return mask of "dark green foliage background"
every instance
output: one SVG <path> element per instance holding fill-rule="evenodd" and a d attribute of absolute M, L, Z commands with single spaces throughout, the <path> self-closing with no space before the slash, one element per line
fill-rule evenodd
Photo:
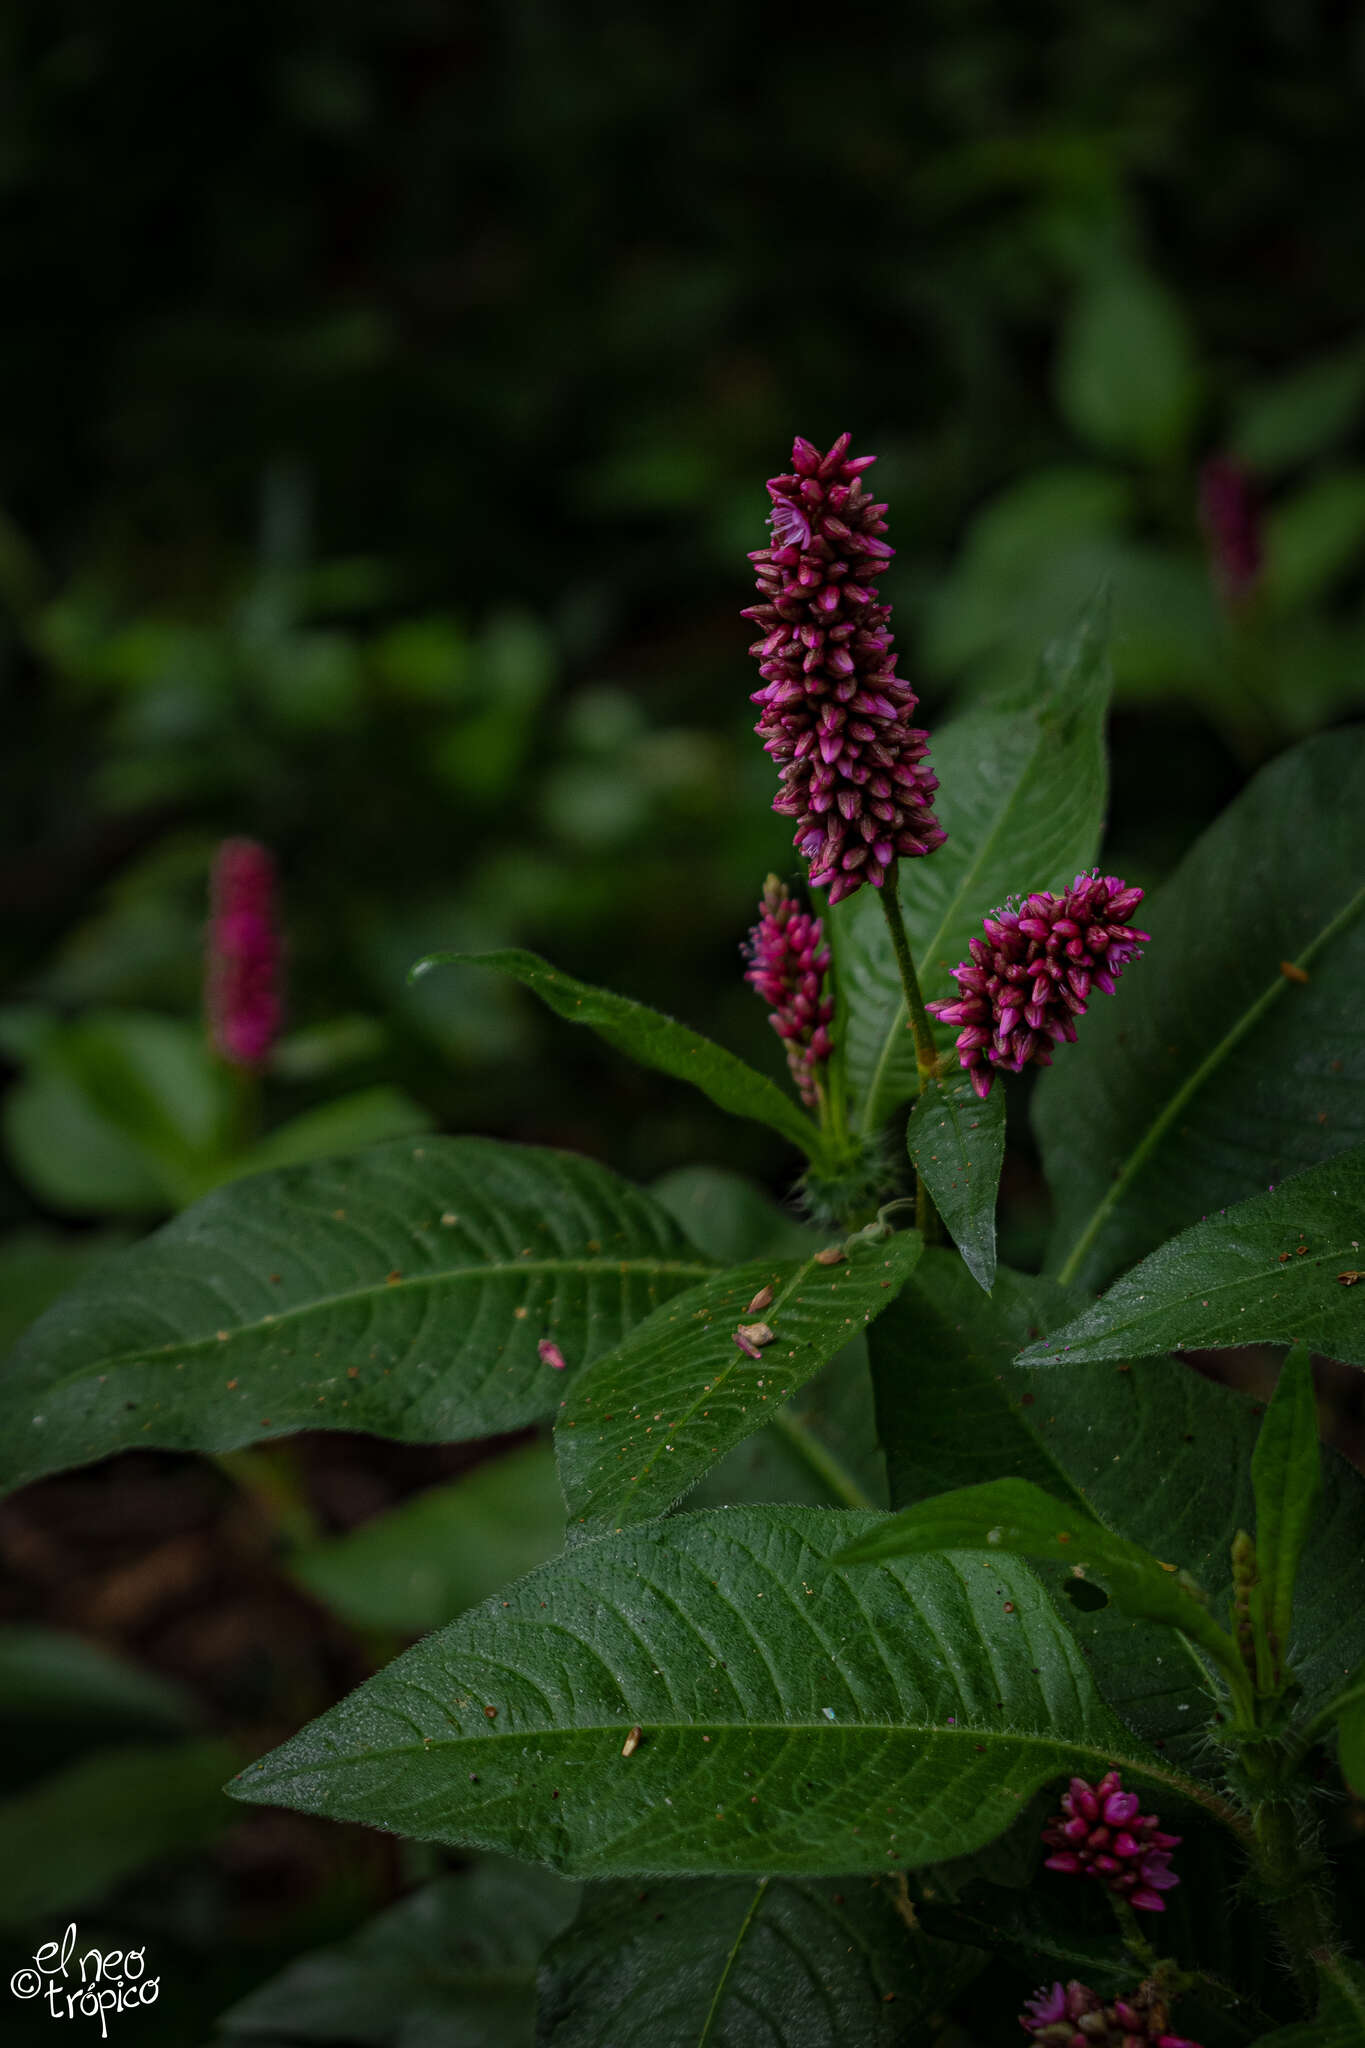
<path fill-rule="evenodd" d="M 783 1063 L 736 956 L 767 869 L 797 875 L 748 703 L 747 561 L 794 430 L 877 453 L 897 557 L 883 587 L 931 729 L 970 704 L 1012 705 L 1044 645 L 1106 583 L 1113 613 L 1108 870 L 1156 889 L 1219 810 L 1292 744 L 1365 712 L 1365 285 L 1359 152 L 1365 33 L 1348 10 L 1173 0 L 921 5 L 845 31 L 826 9 L 648 10 L 550 0 L 284 0 L 189 8 L 161 0 L 15 0 L 0 19 L 0 384 L 9 399 L 0 462 L 0 1075 L 0 1337 L 5 1345 L 91 1262 L 243 1169 L 431 1131 L 570 1148 L 641 1184 L 714 1161 L 785 1195 L 799 1163 L 784 1140 L 570 1029 L 511 979 L 464 965 L 406 984 L 419 954 L 536 954 L 682 1020 L 784 1085 Z M 236 2015 L 232 2039 L 324 2038 L 353 1993 L 465 1918 L 470 1971 L 502 1970 L 486 2027 L 530 2041 L 534 1956 L 573 1903 L 549 1878 L 531 1897 L 537 1940 L 509 1937 L 514 1880 L 330 1825 L 205 1807 L 200 1782 L 266 1751 L 422 1633 L 503 1584 L 467 1568 L 473 1550 L 524 1571 L 555 1547 L 545 1447 L 480 1468 L 478 1495 L 436 1491 L 462 1464 L 304 1439 L 225 1468 L 148 1455 L 37 1485 L 0 1510 L 0 1723 L 9 1738 L 3 1790 L 38 1802 L 0 1812 L 3 1861 L 60 1832 L 50 1883 L 105 1947 L 137 1930 L 165 1961 L 164 2005 L 137 2026 L 142 2047 L 208 2037 L 213 2017 L 287 1967 L 284 1992 Z M 894 1503 L 972 1477 L 982 1434 L 1018 1442 L 1018 1472 L 1090 1470 L 1015 1416 L 999 1387 L 1045 1388 L 1020 1282 L 994 1300 L 935 1253 L 914 1284 L 942 1321 L 925 1443 L 887 1445 Z M 257 1133 L 201 1050 L 200 961 L 207 862 L 219 838 L 253 833 L 278 853 L 288 928 L 290 1037 L 264 1082 Z M 663 1980 L 752 1909 L 761 1938 L 725 2026 L 771 1995 L 786 1940 L 843 1942 L 844 1901 L 821 1878 L 750 1900 L 727 1879 L 645 1908 L 603 1888 L 586 1925 L 622 1928 Z M 1257 467 L 1266 507 L 1267 574 L 1254 611 L 1236 620 L 1217 601 L 1196 511 L 1199 462 L 1231 450 Z M 1075 1234 L 1049 1212 L 1023 1086 L 1011 1089 L 998 1245 L 1002 1264 L 1033 1272 Z M 797 1259 L 815 1246 L 735 1186 L 735 1232 L 679 1179 L 659 1199 L 711 1258 Z M 174 1741 L 192 1796 L 179 1834 L 143 1812 L 149 1868 L 106 1852 L 126 1822 L 129 1746 Z M 920 2021 L 888 2004 L 902 1922 L 880 1901 L 841 2007 L 900 2042 Z M 876 1491 L 865 1372 L 847 1356 L 810 1384 L 809 1411 Z M 811 1497 L 771 1440 L 737 1450 L 696 1501 Z M 224 1646 L 191 1655 L 184 1624 L 128 1621 L 139 1560 Z M 598 1956 L 552 1953 L 541 1996 L 571 2009 L 580 1980 L 614 1996 L 610 1940 Z M 1231 1394 L 1180 1380 L 1200 1442 L 1230 1440 Z M 1293 1157 L 1305 1165 L 1351 1140 L 1314 1098 Z M 1089 1276 L 1105 1284 L 1151 1244 L 1118 1231 Z M 945 1334 L 956 1309 L 992 1318 L 966 1362 Z M 1092 1623 L 1098 1653 L 1127 1671 L 1112 1617 Z M 1060 1060 L 1037 1119 L 1045 1147 L 1065 1081 Z M 1344 1400 L 1331 1426 L 1358 1458 L 1359 1410 Z M 901 1328 L 894 1312 L 873 1333 L 880 1376 Z M 1221 1465 L 1218 1524 L 1245 1511 Z M 440 2036 L 448 1985 L 412 2021 Z M 378 1906 L 406 1898 L 375 1936 L 354 1933 Z M 1345 756 L 1322 739 L 1320 793 Z M 1313 821 L 1276 817 L 1286 849 Z M 15 1958 L 33 1946 L 12 1898 Z"/>

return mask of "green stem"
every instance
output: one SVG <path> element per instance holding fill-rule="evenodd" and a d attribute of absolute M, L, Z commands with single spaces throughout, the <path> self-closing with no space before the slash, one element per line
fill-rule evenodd
<path fill-rule="evenodd" d="M 1255 1841 L 1255 1860 L 1263 1901 L 1276 1923 L 1305 2003 L 1311 2008 L 1315 2000 L 1318 1966 L 1335 1948 L 1335 1933 L 1323 1886 L 1324 1862 L 1315 1837 L 1309 1830 L 1301 1806 L 1286 1794 L 1283 1759 L 1270 1744 L 1260 1752 L 1248 1750 L 1244 1762 L 1258 1796 L 1252 1796 L 1251 1815 Z"/>
<path fill-rule="evenodd" d="M 898 863 L 893 861 L 878 892 L 891 940 L 906 1004 L 909 1026 L 915 1042 L 917 1070 L 917 1094 L 922 1094 L 928 1080 L 935 1071 L 938 1055 L 908 939 L 900 904 L 898 888 Z M 916 1226 L 927 1241 L 934 1241 L 939 1235 L 938 1217 L 922 1175 L 916 1174 Z"/>
<path fill-rule="evenodd" d="M 893 862 L 878 893 L 890 935 L 908 1011 L 908 1021 L 915 1043 L 918 1078 L 918 1092 L 922 1093 L 927 1079 L 933 1072 L 937 1059 L 937 1050 L 909 945 L 898 894 L 898 862 Z"/>
<path fill-rule="evenodd" d="M 825 1487 L 833 1499 L 848 1507 L 863 1509 L 874 1509 L 877 1504 L 846 1469 L 799 1418 L 786 1409 L 779 1409 L 772 1419 L 772 1425 L 809 1470 Z"/>

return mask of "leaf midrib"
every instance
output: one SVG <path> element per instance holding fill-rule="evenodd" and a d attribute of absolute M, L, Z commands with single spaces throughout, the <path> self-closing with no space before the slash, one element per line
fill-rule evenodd
<path fill-rule="evenodd" d="M 1017 1356 L 1021 1367 L 1047 1369 L 1070 1363 L 1106 1362 L 1104 1358 L 1086 1358 L 1085 1346 L 1118 1340 L 1142 1330 L 1143 1326 L 1196 1300 L 1202 1309 L 1223 1293 L 1235 1294 L 1256 1283 L 1284 1275 L 1278 1260 L 1265 1270 L 1251 1269 L 1226 1280 L 1205 1283 L 1199 1288 L 1164 1297 L 1157 1306 L 1132 1315 L 1128 1321 L 1107 1323 L 1102 1331 L 1080 1341 L 1082 1349 L 1069 1359 L 1063 1358 L 1054 1347 L 1044 1352 L 1041 1340 Z M 1355 1246 L 1349 1239 L 1339 1247 L 1314 1254 L 1289 1269 L 1296 1274 L 1306 1274 L 1346 1256 Z M 1135 1352 L 1133 1356 L 1156 1356 L 1180 1345 L 1171 1346 L 1162 1343 L 1149 1353 Z M 1263 1335 L 1246 1337 L 1247 1344 L 1265 1340 Z M 1066 1337 L 1066 1325 L 1056 1331 L 1056 1338 Z M 1328 1299 L 1321 1310 L 1311 1312 L 1315 1316 L 1333 1304 Z M 1103 1297 L 1096 1307 L 1103 1308 Z"/>
<path fill-rule="evenodd" d="M 586 1260 L 542 1259 L 448 1268 L 433 1274 L 415 1275 L 393 1283 L 383 1281 L 276 1311 L 252 1322 L 237 1324 L 221 1339 L 215 1333 L 201 1337 L 169 1340 L 154 1350 L 142 1347 L 114 1354 L 104 1354 L 59 1379 L 43 1382 L 44 1390 L 57 1391 L 99 1369 L 138 1363 L 153 1365 L 163 1363 L 162 1353 L 187 1354 L 221 1345 L 224 1355 L 234 1342 L 333 1309 L 372 1299 L 394 1299 L 412 1291 L 463 1281 L 491 1281 L 516 1275 L 558 1273 L 623 1275 L 632 1273 L 694 1275 L 699 1281 L 714 1276 L 715 1267 L 694 1262 L 640 1259 L 614 1260 L 595 1258 Z"/>
<path fill-rule="evenodd" d="M 1177 1117 L 1263 1015 L 1295 984 L 1279 965 L 1273 979 L 1245 1009 L 1150 1122 L 1096 1206 L 1057 1275 L 1059 1285 L 1066 1286 L 1074 1280 L 1082 1262 L 1115 1207 Z M 1365 905 L 1364 884 L 1339 912 L 1313 936 L 1291 965 L 1305 971 L 1325 946 L 1345 930 Z"/>
<path fill-rule="evenodd" d="M 705 2048 L 712 2035 L 713 2027 L 719 2015 L 726 1987 L 753 1922 L 762 1904 L 771 1879 L 764 1877 L 758 1884 L 742 1923 L 727 1954 L 717 1982 L 713 1997 L 697 2041 L 697 2048 Z"/>
<path fill-rule="evenodd" d="M 701 1398 L 711 1401 L 724 1392 L 732 1375 L 743 1370 L 745 1365 L 758 1362 L 745 1359 L 737 1351 L 734 1361 L 724 1360 L 713 1376 L 707 1392 L 699 1394 L 667 1433 L 676 1439 L 679 1430 L 699 1419 Z M 813 1254 L 784 1285 L 767 1309 L 761 1312 L 764 1318 L 777 1316 L 796 1290 L 817 1276 L 821 1269 L 817 1257 Z M 643 1482 L 660 1462 L 656 1459 L 640 1468 L 639 1481 Z M 614 1354 L 594 1362 L 593 1371 L 605 1373 Z M 813 1338 L 796 1334 L 792 1342 L 813 1349 Z M 638 1340 L 638 1329 L 617 1348 L 619 1352 Z M 593 1493 L 582 1504 L 585 1514 L 592 1514 Z M 850 1266 L 847 1270 L 852 1274 L 856 1269 Z"/>
<path fill-rule="evenodd" d="M 691 1735 L 705 1732 L 770 1735 L 778 1738 L 807 1733 L 827 1742 L 849 1737 L 938 1737 L 957 1740 L 982 1738 L 1034 1748 L 1061 1749 L 1131 1771 L 1205 1808 L 1241 1839 L 1246 1829 L 1239 1815 L 1210 1788 L 1174 1769 L 1112 1746 L 1056 1733 L 964 1724 L 959 1718 L 951 1727 L 931 1721 L 894 1723 L 859 1721 L 841 1725 L 819 1721 L 706 1720 L 667 1721 L 647 1717 L 643 1725 L 648 1735 Z M 268 1791 L 296 1777 L 352 1769 L 377 1762 L 430 1756 L 434 1749 L 514 1744 L 523 1749 L 527 1737 L 619 1737 L 627 1723 L 622 1715 L 604 1723 L 575 1723 L 569 1726 L 532 1726 L 523 1729 L 430 1737 L 386 1746 L 368 1745 L 362 1753 L 315 1758 L 267 1776 L 232 1781 L 229 1790 Z"/>

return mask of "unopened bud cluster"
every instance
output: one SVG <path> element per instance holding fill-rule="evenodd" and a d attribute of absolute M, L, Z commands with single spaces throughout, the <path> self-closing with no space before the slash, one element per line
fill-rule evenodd
<path fill-rule="evenodd" d="M 769 876 L 760 906 L 760 918 L 746 942 L 746 979 L 770 1006 L 769 1021 L 786 1046 L 789 1069 L 804 1102 L 813 1109 L 818 1103 L 818 1075 L 832 1053 L 830 1029 L 835 1007 L 825 985 L 831 959 L 820 919 L 800 910 L 776 876 Z"/>
<path fill-rule="evenodd" d="M 1045 1861 L 1045 1868 L 1064 1874 L 1081 1874 L 1099 1881 L 1133 1907 L 1154 1913 L 1166 1910 L 1161 1893 L 1179 1884 L 1179 1878 L 1170 1868 L 1170 1852 L 1183 1838 L 1160 1830 L 1156 1815 L 1141 1815 L 1138 1796 L 1123 1789 L 1119 1772 L 1110 1770 L 1096 1785 L 1074 1776 L 1060 1802 L 1062 1810 L 1043 1831 L 1042 1840 L 1055 1850 Z"/>
<path fill-rule="evenodd" d="M 1126 923 L 1144 893 L 1116 877 L 1081 874 L 1063 894 L 1033 893 L 1015 908 L 1004 908 L 983 921 L 984 937 L 970 941 L 970 959 L 950 971 L 959 988 L 959 998 L 928 1003 L 927 1008 L 943 1022 L 961 1027 L 956 1042 L 960 1062 L 979 1097 L 988 1096 L 997 1067 L 1020 1073 L 1027 1064 L 1050 1065 L 1054 1043 L 1076 1038 L 1075 1019 L 1084 1014 L 1093 991 L 1112 992 L 1119 974 L 1150 935 Z"/>
<path fill-rule="evenodd" d="M 1029 2037 L 1052 2048 L 1201 2048 L 1199 2044 L 1170 2031 L 1167 2005 L 1152 1982 L 1145 1984 L 1129 1998 L 1118 1998 L 1107 2004 L 1088 1986 L 1074 1979 L 1064 1987 L 1060 1982 L 1039 1990 L 1020 2016 L 1020 2025 Z"/>

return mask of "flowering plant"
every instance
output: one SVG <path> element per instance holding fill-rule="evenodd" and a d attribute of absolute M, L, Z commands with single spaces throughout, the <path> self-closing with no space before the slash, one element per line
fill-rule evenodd
<path fill-rule="evenodd" d="M 744 970 L 785 1049 L 790 1087 L 686 1026 L 519 951 L 476 955 L 615 1048 L 781 1134 L 802 1161 L 789 1207 L 721 1172 L 646 1191 L 586 1157 L 471 1138 L 416 1138 L 235 1181 L 99 1269 L 35 1324 L 0 1380 L 1 1455 L 9 1485 L 134 1446 L 221 1453 L 310 1427 L 446 1442 L 552 1426 L 564 1512 L 562 1553 L 400 1656 L 233 1780 L 232 1794 L 517 1863 L 477 1866 L 485 1938 L 540 1964 L 540 2038 L 562 2044 L 969 2041 L 1221 2043 L 1361 2040 L 1365 1974 L 1348 1950 L 1360 1854 L 1346 1799 L 1365 1790 L 1365 1481 L 1318 1441 L 1311 1352 L 1365 1367 L 1365 920 L 1365 730 L 1310 741 L 1271 763 L 1154 895 L 1097 867 L 1106 802 L 1104 613 L 1094 606 L 1014 697 L 984 700 L 929 736 L 898 666 L 877 580 L 891 554 L 884 513 L 844 435 L 825 453 L 802 439 L 771 484 L 770 543 L 757 551 L 758 732 L 778 769 L 774 808 L 795 826 L 792 872 L 764 886 Z M 252 1064 L 277 1024 L 268 865 L 239 844 L 219 872 L 209 1010 L 225 1058 Z M 1032 1132 L 1055 1214 L 1041 1275 L 999 1260 L 995 1223 L 1007 1108 L 1030 1068 Z M 1200 1366 L 1248 1344 L 1283 1348 L 1270 1399 L 1257 1404 Z M 241 2033 L 290 2031 L 242 2008 Z"/>

